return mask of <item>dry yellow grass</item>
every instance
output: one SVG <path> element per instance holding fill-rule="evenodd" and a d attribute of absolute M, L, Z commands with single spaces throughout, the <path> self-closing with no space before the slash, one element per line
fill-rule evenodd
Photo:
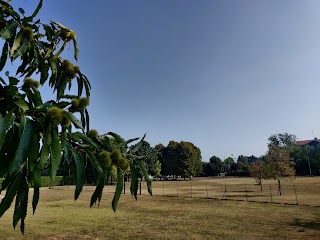
<path fill-rule="evenodd" d="M 119 203 L 117 213 L 112 213 L 111 204 L 113 187 L 106 187 L 100 207 L 96 206 L 91 209 L 88 207 L 93 187 L 88 187 L 82 192 L 78 201 L 73 202 L 73 187 L 68 187 L 53 189 L 42 188 L 40 203 L 35 215 L 31 216 L 31 208 L 27 217 L 25 236 L 22 236 L 18 228 L 15 232 L 12 228 L 12 207 L 0 220 L 0 239 L 131 239 L 272 239 L 320 239 L 320 208 L 311 206 L 301 206 L 278 204 L 268 204 L 238 201 L 224 201 L 212 199 L 183 197 L 174 197 L 162 196 L 162 182 L 154 183 L 155 196 L 151 197 L 144 194 L 138 197 L 138 201 L 133 200 L 129 194 L 123 195 Z M 202 192 L 200 183 L 208 181 L 203 179 L 177 183 L 188 187 L 193 182 L 195 191 Z M 296 184 L 309 185 L 310 181 L 320 180 L 315 178 L 313 180 L 307 179 L 301 179 Z M 209 179 L 221 185 L 220 191 L 224 189 L 223 179 Z M 231 186 L 232 181 L 235 185 L 246 179 L 227 179 Z M 176 182 L 167 182 L 164 184 L 170 184 L 173 190 L 176 186 Z M 304 195 L 308 195 L 308 189 L 312 191 L 311 187 L 306 187 Z"/>

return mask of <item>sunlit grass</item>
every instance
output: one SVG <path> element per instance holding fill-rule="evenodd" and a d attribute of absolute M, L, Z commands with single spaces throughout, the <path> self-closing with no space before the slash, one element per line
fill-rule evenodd
<path fill-rule="evenodd" d="M 128 194 L 122 196 L 119 203 L 117 212 L 113 213 L 111 208 L 112 194 L 112 188 L 105 189 L 101 204 L 90 209 L 89 203 L 93 188 L 88 187 L 82 192 L 77 202 L 73 201 L 73 188 L 65 187 L 61 189 L 41 189 L 41 197 L 37 212 L 33 215 L 30 207 L 26 223 L 26 233 L 23 237 L 19 230 L 13 231 L 12 226 L 13 207 L 0 219 L 0 239 L 128 239 L 319 239 L 320 233 L 320 207 L 272 204 L 232 201 L 224 201 L 212 199 L 183 197 L 172 197 L 156 195 L 152 197 L 145 194 L 138 196 L 137 202 Z M 191 181 L 182 183 L 188 186 Z M 311 179 L 307 181 L 301 181 L 310 184 Z M 154 186 L 156 191 L 156 182 Z"/>

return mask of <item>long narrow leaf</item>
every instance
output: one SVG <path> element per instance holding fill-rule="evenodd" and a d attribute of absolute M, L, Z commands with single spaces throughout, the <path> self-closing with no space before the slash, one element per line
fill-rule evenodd
<path fill-rule="evenodd" d="M 2 200 L 0 204 L 0 217 L 8 210 L 11 205 L 12 202 L 17 192 L 19 186 L 21 175 L 21 173 L 17 175 L 15 179 L 8 188 L 5 196 Z"/>
<path fill-rule="evenodd" d="M 81 124 L 71 112 L 65 112 L 65 114 L 68 118 L 74 125 L 76 128 L 83 129 L 82 125 Z"/>
<path fill-rule="evenodd" d="M 5 135 L 6 131 L 4 119 L 0 113 L 0 151 L 2 147 L 2 145 L 5 139 Z"/>
<path fill-rule="evenodd" d="M 74 50 L 74 57 L 77 61 L 78 60 L 79 52 L 78 46 L 75 38 L 71 39 L 73 40 Z"/>
<path fill-rule="evenodd" d="M 40 0 L 40 1 L 37 7 L 34 12 L 31 16 L 33 18 L 37 15 L 42 6 L 43 0 Z"/>
<path fill-rule="evenodd" d="M 39 191 L 39 187 L 34 187 L 34 193 L 32 202 L 33 214 L 34 214 L 38 204 L 39 198 L 39 193 L 40 195 Z"/>
<path fill-rule="evenodd" d="M 87 110 L 88 109 L 83 110 L 85 111 L 86 121 L 86 130 L 88 131 L 90 128 L 90 122 L 89 124 L 90 119 L 89 114 Z"/>
<path fill-rule="evenodd" d="M 76 136 L 82 139 L 84 142 L 89 144 L 95 148 L 98 148 L 98 145 L 89 137 L 87 135 L 80 132 L 76 132 L 72 134 L 74 135 L 72 136 Z"/>
<path fill-rule="evenodd" d="M 29 188 L 27 183 L 26 182 L 26 178 L 22 176 L 19 185 L 19 187 L 17 193 L 15 207 L 13 218 L 13 224 L 14 230 L 19 220 L 26 216 L 27 209 L 25 208 L 27 207 L 26 205 L 24 209 L 25 201 L 28 201 L 28 192 Z"/>
<path fill-rule="evenodd" d="M 82 190 L 84 183 L 85 172 L 85 168 L 83 160 L 82 155 L 81 155 L 77 152 L 72 152 L 76 167 L 76 185 L 75 196 L 75 200 L 77 200 Z"/>
<path fill-rule="evenodd" d="M 10 174 L 12 174 L 19 170 L 23 164 L 26 160 L 29 154 L 30 150 L 30 144 L 32 139 L 33 131 L 32 124 L 30 120 L 28 119 L 26 122 L 26 124 L 22 132 L 18 148 L 14 159 L 10 165 L 9 170 L 10 168 Z"/>
<path fill-rule="evenodd" d="M 26 51 L 28 47 L 29 42 L 27 42 L 29 41 L 25 39 L 17 51 L 13 54 L 12 59 L 13 57 L 13 60 L 20 56 L 22 56 Z"/>
<path fill-rule="evenodd" d="M 104 176 L 100 176 L 98 179 L 98 182 L 95 190 L 91 198 L 90 205 L 90 209 L 97 201 L 98 200 L 99 200 L 99 204 L 102 196 L 103 189 L 106 181 L 105 180 Z"/>
<path fill-rule="evenodd" d="M 134 196 L 137 201 L 138 182 L 138 173 L 134 164 L 132 160 L 129 160 L 130 165 L 131 179 L 130 191 L 132 195 L 133 196 Z"/>
<path fill-rule="evenodd" d="M 10 50 L 10 56 L 12 57 L 15 51 L 20 47 L 22 40 L 22 32 L 20 31 L 15 38 L 12 46 Z"/>
<path fill-rule="evenodd" d="M 92 154 L 90 150 L 86 150 L 86 153 L 90 160 L 92 164 L 98 173 L 100 177 L 100 175 L 103 175 L 103 170 L 101 166 L 96 157 Z"/>
<path fill-rule="evenodd" d="M 51 132 L 52 125 L 51 122 L 50 122 L 46 130 L 45 138 L 43 144 L 41 153 L 40 158 L 40 165 L 43 166 L 47 161 L 50 151 L 50 147 L 52 139 Z"/>
<path fill-rule="evenodd" d="M 8 54 L 8 44 L 6 41 L 3 46 L 2 53 L 0 60 L 0 70 L 1 72 L 4 66 L 5 66 Z"/>
<path fill-rule="evenodd" d="M 118 144 L 126 142 L 125 141 L 125 140 L 117 134 L 113 132 L 108 132 L 107 134 L 112 136 L 116 141 Z"/>
<path fill-rule="evenodd" d="M 118 202 L 120 198 L 122 192 L 123 186 L 123 175 L 122 171 L 118 166 L 117 168 L 117 182 L 116 189 L 112 203 L 112 207 L 114 212 L 116 212 Z"/>
<path fill-rule="evenodd" d="M 152 188 L 151 181 L 149 177 L 149 174 L 144 164 L 141 160 L 137 159 L 136 158 L 136 162 L 137 162 L 139 166 L 142 171 L 145 178 L 145 182 L 146 181 L 149 194 L 152 195 Z"/>
<path fill-rule="evenodd" d="M 16 30 L 16 29 L 18 25 L 15 21 L 11 21 L 6 29 L 3 29 L 0 33 L 1 37 L 5 40 L 10 38 L 15 34 Z"/>
<path fill-rule="evenodd" d="M 61 160 L 61 150 L 62 152 L 61 146 L 58 135 L 58 127 L 53 127 L 52 130 L 52 139 L 50 147 L 51 157 L 51 159 L 49 167 L 49 175 L 52 181 L 53 181 L 59 168 Z"/>
<path fill-rule="evenodd" d="M 39 158 L 40 140 L 40 136 L 34 132 L 33 131 L 32 138 L 30 147 L 29 162 L 29 171 L 31 171 L 32 172 Z"/>
<path fill-rule="evenodd" d="M 142 139 L 141 139 L 131 152 L 134 153 L 138 151 L 139 151 L 139 150 L 142 146 L 144 142 L 144 139 L 146 135 L 145 133 Z"/>
<path fill-rule="evenodd" d="M 5 130 L 9 130 L 7 129 L 11 126 L 15 119 L 15 113 L 14 115 L 13 111 L 10 111 L 4 118 Z"/>

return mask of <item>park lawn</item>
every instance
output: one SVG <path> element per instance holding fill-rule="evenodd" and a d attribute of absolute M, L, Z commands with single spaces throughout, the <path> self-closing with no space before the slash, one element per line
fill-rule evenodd
<path fill-rule="evenodd" d="M 44 187 L 41 191 L 40 203 L 34 216 L 30 207 L 26 222 L 26 230 L 23 237 L 18 228 L 14 231 L 12 226 L 13 207 L 0 219 L 0 239 L 134 239 L 320 239 L 320 207 L 264 203 L 257 203 L 241 201 L 226 201 L 213 199 L 140 195 L 137 202 L 128 194 L 122 196 L 119 203 L 117 212 L 113 213 L 111 207 L 112 193 L 105 190 L 100 207 L 96 206 L 90 209 L 88 205 L 92 192 L 91 188 L 85 188 L 76 202 L 72 200 L 73 196 L 72 188 L 49 189 Z"/>

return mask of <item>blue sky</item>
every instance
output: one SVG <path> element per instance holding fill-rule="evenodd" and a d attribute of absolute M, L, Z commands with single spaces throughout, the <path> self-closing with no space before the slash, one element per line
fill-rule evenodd
<path fill-rule="evenodd" d="M 216 155 L 222 158 L 241 155 L 261 155 L 267 151 L 267 139 L 271 134 L 287 132 L 294 134 L 300 139 L 309 139 L 320 136 L 319 124 L 320 112 L 318 101 L 320 86 L 320 1 L 271 0 L 265 1 L 243 0 L 239 1 L 223 0 L 166 0 L 158 1 L 142 0 L 96 1 L 57 0 L 45 2 L 39 16 L 43 22 L 55 20 L 76 31 L 80 49 L 79 66 L 92 82 L 92 97 L 89 109 L 91 116 L 91 128 L 96 128 L 100 134 L 110 131 L 116 132 L 125 138 L 139 137 L 147 132 L 147 141 L 154 145 L 160 143 L 166 145 L 170 140 L 181 141 L 190 141 L 200 148 L 204 162 L 208 161 L 211 156 Z M 21 6 L 30 13 L 37 5 L 37 1 L 12 0 L 13 6 Z M 71 58 L 72 44 L 69 53 L 64 56 Z M 44 88 L 44 94 L 49 95 L 48 91 Z"/>

